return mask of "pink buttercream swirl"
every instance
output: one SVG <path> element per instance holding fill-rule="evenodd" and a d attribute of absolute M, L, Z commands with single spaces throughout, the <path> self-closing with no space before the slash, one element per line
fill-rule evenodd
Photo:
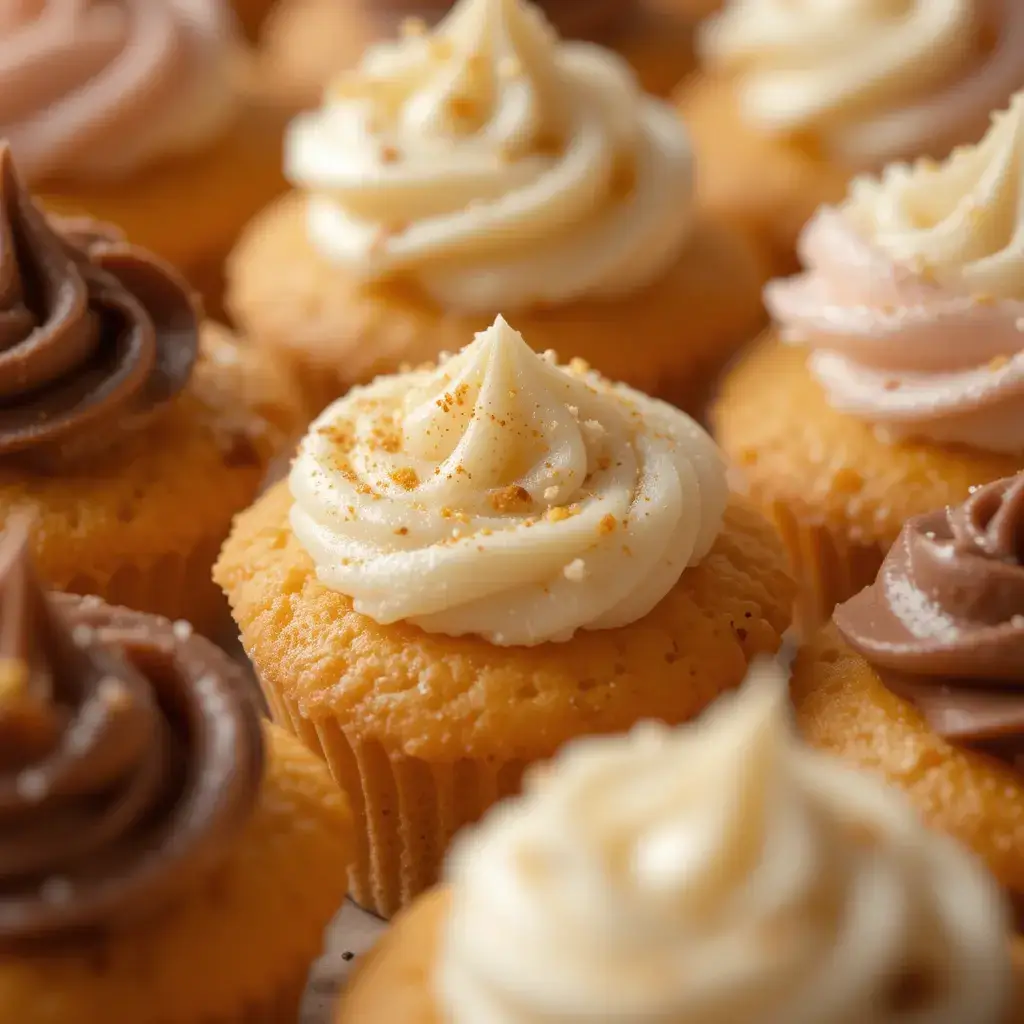
<path fill-rule="evenodd" d="M 910 437 L 965 444 L 996 452 L 1024 452 L 1024 300 L 976 298 L 893 260 L 862 236 L 840 209 L 824 208 L 807 224 L 798 246 L 805 273 L 769 284 L 764 299 L 786 342 L 810 345 L 809 367 L 836 409 L 871 422 L 891 438 Z"/>
<path fill-rule="evenodd" d="M 8 138 L 22 171 L 31 182 L 57 178 L 110 177 L 130 173 L 159 158 L 201 146 L 220 131 L 235 105 L 227 66 L 235 25 L 221 0 L 1 0 L 0 5 L 0 134 Z"/>

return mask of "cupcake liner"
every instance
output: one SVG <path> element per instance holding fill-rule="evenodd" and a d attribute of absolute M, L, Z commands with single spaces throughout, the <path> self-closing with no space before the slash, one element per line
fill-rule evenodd
<path fill-rule="evenodd" d="M 877 543 L 859 543 L 827 524 L 803 522 L 785 502 L 773 501 L 766 510 L 782 539 L 788 555 L 793 575 L 800 585 L 796 602 L 794 624 L 799 633 L 807 637 L 830 618 L 836 605 L 848 599 L 873 582 L 882 563 L 887 547 Z"/>
<path fill-rule="evenodd" d="M 55 578 L 50 573 L 50 581 L 55 588 L 73 593 L 98 595 L 108 603 L 163 616 L 171 620 L 186 619 L 200 633 L 214 640 L 220 640 L 235 633 L 225 596 L 211 579 L 211 572 L 223 539 L 219 535 L 204 540 L 189 553 L 170 553 L 148 560 L 126 562 L 111 574 L 100 575 L 83 568 L 69 578 Z"/>
<path fill-rule="evenodd" d="M 360 906 L 388 919 L 438 880 L 443 860 L 453 838 L 462 827 L 479 819 L 495 803 L 518 792 L 527 761 L 463 759 L 453 763 L 433 764 L 417 758 L 390 754 L 379 743 L 356 740 L 334 721 L 313 722 L 274 685 L 261 676 L 261 683 L 275 721 L 296 734 L 308 747 L 325 759 L 335 780 L 349 797 L 355 822 L 356 848 L 349 874 L 350 897 Z"/>

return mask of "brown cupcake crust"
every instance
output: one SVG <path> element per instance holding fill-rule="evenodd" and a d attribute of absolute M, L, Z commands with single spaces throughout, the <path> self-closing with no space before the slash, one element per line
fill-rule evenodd
<path fill-rule="evenodd" d="M 241 344 L 223 327 L 208 323 L 203 329 L 199 361 L 185 391 L 145 427 L 124 434 L 116 443 L 51 472 L 25 469 L 16 459 L 0 460 L 0 524 L 13 514 L 28 512 L 35 521 L 33 548 L 39 573 L 53 588 L 77 591 L 82 578 L 101 580 L 132 573 L 165 559 L 181 559 L 228 530 L 232 514 L 249 503 L 257 493 L 269 462 L 298 426 L 299 401 L 290 378 L 271 365 L 264 354 Z M 185 614 L 188 609 L 175 609 L 171 614 Z"/>
<path fill-rule="evenodd" d="M 832 624 L 821 631 L 797 654 L 791 687 L 799 730 L 812 745 L 835 753 L 865 769 L 875 772 L 904 791 L 930 826 L 957 838 L 983 858 L 1000 883 L 1015 894 L 1024 894 L 1024 779 L 998 761 L 952 745 L 930 730 L 913 705 L 892 694 L 869 664 L 844 642 Z"/>
<path fill-rule="evenodd" d="M 247 335 L 292 360 L 313 406 L 319 408 L 354 384 L 397 369 L 401 364 L 434 361 L 441 351 L 457 351 L 493 322 L 494 314 L 474 316 L 445 313 L 413 289 L 396 284 L 365 286 L 314 250 L 307 237 L 304 194 L 295 191 L 266 209 L 250 226 L 229 260 L 227 303 Z M 768 269 L 751 241 L 724 223 L 699 216 L 689 243 L 676 265 L 654 285 L 616 302 L 585 301 L 525 311 L 501 311 L 536 350 L 555 349 L 563 359 L 580 356 L 612 379 L 624 381 L 648 393 L 673 396 L 704 384 L 706 377 L 764 322 L 760 294 Z"/>
<path fill-rule="evenodd" d="M 287 522 L 291 499 L 286 484 L 278 485 L 240 517 L 215 569 L 215 578 L 227 593 L 246 648 L 269 684 L 300 706 L 307 718 L 331 720 L 390 751 L 445 764 L 461 758 L 538 759 L 580 733 L 620 732 L 646 716 L 678 722 L 690 719 L 722 691 L 740 683 L 751 657 L 776 650 L 789 620 L 793 588 L 783 569 L 784 556 L 769 524 L 739 500 L 731 503 L 715 547 L 700 565 L 686 572 L 666 598 L 644 619 L 615 631 L 579 632 L 570 642 L 527 648 L 497 648 L 478 638 L 431 635 L 404 623 L 382 627 L 354 611 L 348 598 L 321 585 Z"/>

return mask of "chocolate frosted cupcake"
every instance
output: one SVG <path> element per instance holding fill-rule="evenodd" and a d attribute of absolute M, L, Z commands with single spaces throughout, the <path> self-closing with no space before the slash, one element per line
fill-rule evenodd
<path fill-rule="evenodd" d="M 261 37 L 260 69 L 263 88 L 277 100 L 308 107 L 318 102 L 321 92 L 337 74 L 355 66 L 368 46 L 396 36 L 403 23 L 419 28 L 437 23 L 453 5 L 452 0 L 282 0 L 268 18 Z M 647 91 L 665 96 L 692 69 L 694 12 L 681 9 L 681 0 L 539 0 L 539 5 L 562 35 L 611 47 L 631 63 Z"/>
<path fill-rule="evenodd" d="M 810 741 L 880 773 L 907 792 L 929 823 L 958 837 L 984 857 L 1019 906 L 1024 909 L 1024 474 L 977 489 L 963 505 L 910 520 L 888 555 L 875 583 L 835 610 L 834 624 L 818 635 L 797 658 L 793 688 L 800 725 Z"/>
<path fill-rule="evenodd" d="M 190 289 L 170 267 L 96 222 L 47 220 L 20 183 L 9 150 L 0 149 L 0 524 L 16 511 L 30 511 L 37 524 L 33 543 L 41 574 L 54 588 L 102 596 L 114 603 L 194 621 L 202 631 L 217 628 L 223 605 L 209 578 L 209 569 L 234 513 L 255 497 L 269 463 L 294 425 L 296 402 L 289 386 L 258 354 L 237 345 L 223 329 L 201 325 Z"/>
<path fill-rule="evenodd" d="M 262 727 L 240 668 L 215 647 L 179 624 L 106 605 L 97 599 L 45 594 L 35 580 L 24 523 L 11 527 L 0 546 L 0 1020 L 22 1024 L 251 1024 L 294 1022 L 308 966 L 320 949 L 324 928 L 344 894 L 343 870 L 350 827 L 345 803 L 324 770 L 293 741 L 272 726 Z"/>

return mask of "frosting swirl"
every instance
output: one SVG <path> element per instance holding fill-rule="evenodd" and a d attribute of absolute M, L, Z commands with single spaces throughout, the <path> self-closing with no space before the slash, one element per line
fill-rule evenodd
<path fill-rule="evenodd" d="M 909 520 L 890 551 L 875 583 L 835 610 L 834 620 L 848 643 L 879 669 L 895 690 L 915 701 L 938 733 L 967 743 L 1024 736 L 1024 693 L 1014 688 L 1024 684 L 1024 474 L 980 487 L 960 506 Z"/>
<path fill-rule="evenodd" d="M 217 649 L 179 624 L 104 605 L 96 599 L 44 594 L 34 576 L 23 524 L 8 529 L 0 556 L 0 947 L 127 925 L 161 907 L 215 863 L 247 817 L 258 791 L 262 769 L 262 739 L 258 715 L 239 668 Z"/>
<path fill-rule="evenodd" d="M 943 157 L 957 144 L 972 141 L 982 135 L 988 115 L 1024 84 L 1020 54 L 1024 48 L 1024 7 L 1014 0 L 822 0 L 795 5 L 785 0 L 732 0 L 724 12 L 709 21 L 702 32 L 701 47 L 707 60 L 739 76 L 739 94 L 744 114 L 759 128 L 776 133 L 813 134 L 834 158 L 854 167 L 877 167 L 889 161 L 926 155 Z"/>
<path fill-rule="evenodd" d="M 497 645 L 529 645 L 570 638 L 577 629 L 612 629 L 645 616 L 715 542 L 727 498 L 724 468 L 713 442 L 689 417 L 666 404 L 608 382 L 578 366 L 565 369 L 534 353 L 501 318 L 459 354 L 435 368 L 380 379 L 328 407 L 303 441 L 291 475 L 293 530 L 315 563 L 320 581 L 352 598 L 356 610 L 383 624 L 406 619 L 430 632 L 481 635 Z"/>
<path fill-rule="evenodd" d="M 817 1024 L 998 1022 L 1008 1005 L 1007 921 L 991 878 L 951 840 L 929 833 L 897 795 L 873 779 L 797 744 L 786 721 L 784 687 L 778 677 L 724 700 L 695 727 L 672 730 L 649 723 L 626 737 L 579 740 L 517 800 L 507 803 L 457 845 L 449 869 L 453 896 L 435 985 L 451 1024 L 532 1024 L 568 1020 L 671 1024 Z"/>
<path fill-rule="evenodd" d="M 807 226 L 799 244 L 806 273 L 768 286 L 765 303 L 790 340 L 813 346 L 809 365 L 836 408 L 870 421 L 889 437 L 912 436 L 1012 453 L 1024 450 L 1024 419 L 1019 412 L 1024 395 L 1024 94 L 1018 94 L 977 146 L 958 150 L 942 165 L 892 166 L 881 178 L 856 180 L 846 203 L 839 209 L 824 208 Z"/>
<path fill-rule="evenodd" d="M 229 69 L 229 50 L 234 41 L 234 25 L 220 0 L 15 0 L 3 4 L 0 13 L 0 134 L 10 142 L 23 171 L 33 183 L 56 178 L 108 178 L 128 175 L 161 158 L 202 147 L 222 131 L 235 108 L 236 100 Z"/>
<path fill-rule="evenodd" d="M 198 318 L 188 286 L 172 269 L 154 257 L 125 243 L 108 227 L 90 221 L 47 220 L 20 183 L 8 147 L 0 147 L 0 455 L 81 444 L 83 432 L 124 425 L 151 412 L 178 393 L 189 379 L 198 348 Z"/>
<path fill-rule="evenodd" d="M 520 0 L 462 0 L 432 35 L 409 35 L 398 43 L 371 48 L 360 67 L 328 92 L 323 109 L 297 119 L 286 142 L 286 169 L 293 183 L 309 192 L 308 225 L 311 241 L 332 259 L 366 280 L 408 277 L 444 307 L 487 312 L 590 297 L 612 297 L 643 287 L 672 265 L 687 239 L 691 216 L 692 157 L 686 132 L 668 104 L 643 96 L 629 67 L 612 53 L 583 44 L 561 44 L 538 10 Z"/>

